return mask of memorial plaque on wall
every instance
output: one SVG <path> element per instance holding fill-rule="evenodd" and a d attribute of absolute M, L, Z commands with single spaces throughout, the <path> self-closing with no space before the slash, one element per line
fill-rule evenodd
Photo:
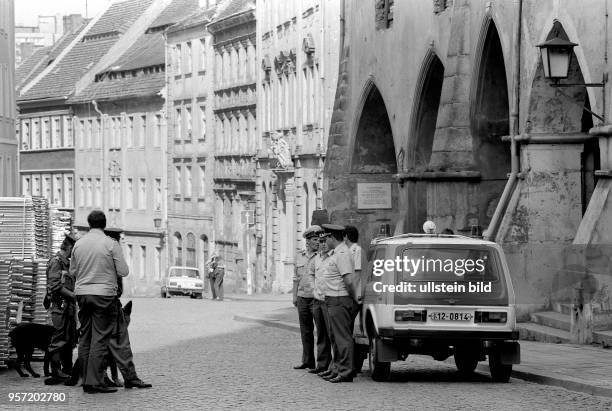
<path fill-rule="evenodd" d="M 358 209 L 388 209 L 392 208 L 391 193 L 391 183 L 357 183 L 357 199 Z"/>

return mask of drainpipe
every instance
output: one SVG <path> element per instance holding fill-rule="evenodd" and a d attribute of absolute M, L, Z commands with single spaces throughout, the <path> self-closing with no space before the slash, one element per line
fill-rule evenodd
<path fill-rule="evenodd" d="M 517 11 L 517 18 L 515 26 L 514 39 L 514 55 L 513 86 L 513 104 L 510 116 L 511 117 L 510 126 L 511 162 L 511 172 L 503 192 L 487 230 L 484 236 L 485 240 L 495 241 L 502 219 L 506 211 L 510 199 L 516 187 L 518 174 L 520 169 L 519 158 L 519 150 L 518 143 L 516 138 L 519 133 L 520 90 L 520 56 L 521 34 L 522 4 L 522 0 L 518 0 Z"/>

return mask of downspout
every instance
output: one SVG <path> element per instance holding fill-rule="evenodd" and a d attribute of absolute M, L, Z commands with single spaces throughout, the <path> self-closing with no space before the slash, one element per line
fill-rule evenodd
<path fill-rule="evenodd" d="M 510 115 L 510 131 L 509 135 L 511 147 L 511 171 L 509 177 L 488 228 L 484 236 L 485 240 L 495 241 L 502 220 L 508 206 L 509 201 L 516 188 L 518 175 L 520 167 L 519 160 L 519 150 L 518 143 L 516 138 L 519 133 L 520 90 L 520 57 L 521 35 L 522 5 L 522 0 L 518 0 L 517 13 L 517 18 L 515 26 L 514 41 L 513 99 L 512 108 Z"/>

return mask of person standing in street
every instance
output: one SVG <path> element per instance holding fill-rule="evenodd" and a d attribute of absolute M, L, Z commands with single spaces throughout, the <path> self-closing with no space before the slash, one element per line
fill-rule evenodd
<path fill-rule="evenodd" d="M 295 369 L 315 369 L 314 340 L 313 301 L 314 278 L 310 274 L 310 268 L 312 265 L 319 245 L 318 238 L 318 233 L 323 230 L 317 225 L 309 227 L 304 233 L 303 236 L 306 241 L 305 249 L 300 252 L 297 256 L 295 270 L 293 280 L 293 305 L 297 307 L 302 344 L 302 360 L 301 364 L 293 367 Z"/>
<path fill-rule="evenodd" d="M 206 278 L 208 278 L 210 287 L 211 295 L 211 299 L 214 300 L 217 298 L 216 292 L 214 284 L 214 272 L 216 267 L 218 256 L 215 251 L 206 263 Z"/>
<path fill-rule="evenodd" d="M 109 349 L 123 377 L 125 388 L 151 388 L 152 384 L 143 382 L 137 375 L 130 343 L 128 328 L 128 323 L 124 315 L 123 307 L 120 300 L 123 290 L 123 280 L 121 276 L 117 276 L 117 294 L 115 299 L 117 306 L 117 322 L 116 331 L 109 341 Z M 120 244 L 122 230 L 118 228 L 109 228 L 105 230 L 105 234 Z"/>
<path fill-rule="evenodd" d="M 81 325 L 78 353 L 82 368 L 83 384 L 83 390 L 88 393 L 101 393 L 116 392 L 116 388 L 109 387 L 104 384 L 105 368 L 105 357 L 108 351 L 109 340 L 116 327 L 118 314 L 116 301 L 117 289 L 117 276 L 124 277 L 130 273 L 119 243 L 106 236 L 103 231 L 106 226 L 106 216 L 101 210 L 94 210 L 87 216 L 90 231 L 75 244 L 72 254 L 70 272 L 76 279 L 75 291 L 79 308 L 79 321 Z"/>
<path fill-rule="evenodd" d="M 326 295 L 325 302 L 327 307 L 331 333 L 331 338 L 334 349 L 334 371 L 324 378 L 333 383 L 352 382 L 353 378 L 353 354 L 354 350 L 353 333 L 353 323 L 354 301 L 358 295 L 353 275 L 354 269 L 350 251 L 344 242 L 344 226 L 329 224 L 324 224 L 323 228 L 328 235 L 326 239 L 330 254 L 326 261 L 326 266 L 324 275 L 326 286 Z"/>
<path fill-rule="evenodd" d="M 66 235 L 56 255 L 51 258 L 47 265 L 47 296 L 50 303 L 52 323 L 54 330 L 48 350 L 50 357 L 52 378 L 45 380 L 45 384 L 53 385 L 69 379 L 72 371 L 72 353 L 77 341 L 76 311 L 75 280 L 69 271 L 70 263 L 70 257 L 76 238 L 71 235 Z"/>
<path fill-rule="evenodd" d="M 224 297 L 223 282 L 225 272 L 224 268 L 223 260 L 218 256 L 216 256 L 214 262 L 214 267 L 212 275 L 213 282 L 212 283 L 212 289 L 213 301 L 215 298 L 219 301 L 222 301 Z"/>
<path fill-rule="evenodd" d="M 329 256 L 325 237 L 321 231 L 318 238 L 319 244 L 319 249 L 314 258 L 313 263 L 309 266 L 310 274 L 313 279 L 314 286 L 313 291 L 313 317 L 317 333 L 316 342 L 316 368 L 308 372 L 324 376 L 330 369 L 332 362 L 332 352 L 329 327 L 329 322 L 327 314 L 327 309 L 325 305 L 325 284 L 323 276 L 326 260 Z"/>

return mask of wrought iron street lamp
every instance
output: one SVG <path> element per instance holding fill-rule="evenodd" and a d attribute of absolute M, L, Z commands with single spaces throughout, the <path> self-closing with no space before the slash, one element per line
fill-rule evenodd
<path fill-rule="evenodd" d="M 556 37 L 536 46 L 540 49 L 545 78 L 551 79 L 556 81 L 567 78 L 573 49 L 573 48 L 579 44 L 557 37 Z"/>
<path fill-rule="evenodd" d="M 567 78 L 568 74 L 574 47 L 578 46 L 578 44 L 558 36 L 537 45 L 540 51 L 545 78 L 553 80 L 552 87 L 571 87 L 575 86 L 592 87 L 600 87 L 604 88 L 607 80 L 607 74 L 603 73 L 603 78 L 601 83 L 559 83 L 559 80 Z M 586 107 L 583 107 L 583 109 L 603 122 L 605 122 L 605 118 L 595 113 Z M 602 106 L 605 107 L 605 88 L 602 98 Z M 571 97 L 559 90 L 564 95 L 569 98 Z"/>

